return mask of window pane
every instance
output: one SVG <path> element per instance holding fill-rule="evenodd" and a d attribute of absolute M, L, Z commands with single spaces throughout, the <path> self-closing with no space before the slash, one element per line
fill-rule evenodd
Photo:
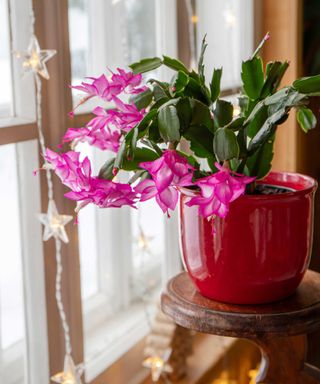
<path fill-rule="evenodd" d="M 91 205 L 80 211 L 79 216 L 79 243 L 80 251 L 81 273 L 81 287 L 82 299 L 85 300 L 97 293 L 99 289 L 98 282 L 98 260 L 96 230 L 96 207 Z"/>
<path fill-rule="evenodd" d="M 208 45 L 205 56 L 206 70 L 207 80 L 209 81 L 213 68 L 218 68 L 223 67 L 222 88 L 228 88 L 239 87 L 241 80 L 240 76 L 241 68 L 241 61 L 248 58 L 252 54 L 253 32 L 253 21 L 252 0 L 214 0 L 198 0 L 196 3 L 197 25 L 197 46 L 199 51 L 203 37 L 206 33 Z"/>
<path fill-rule="evenodd" d="M 1 86 L 0 99 L 0 117 L 6 117 L 11 115 L 12 103 L 12 90 L 11 67 L 11 62 L 9 38 L 9 23 L 8 4 L 8 0 L 0 0 L 0 34 L 1 38 L 0 49 L 0 82 Z"/>
<path fill-rule="evenodd" d="M 155 12 L 155 0 L 125 0 L 125 10 L 127 31 L 126 38 L 128 56 L 127 59 L 127 63 L 131 63 L 139 60 L 144 57 L 153 57 L 156 53 L 156 45 Z"/>
<path fill-rule="evenodd" d="M 98 293 L 99 289 L 98 278 L 98 261 L 97 238 L 97 206 L 90 205 L 79 211 L 79 222 L 78 226 L 79 234 L 79 245 L 81 269 L 81 287 L 82 299 L 85 300 Z M 83 157 L 88 156 L 91 162 L 94 163 L 94 150 L 86 144 L 79 144 L 76 151 L 80 151 Z M 97 170 L 93 169 L 93 173 Z"/>
<path fill-rule="evenodd" d="M 114 70 L 118 67 L 122 67 L 139 60 L 143 57 L 155 56 L 157 52 L 156 43 L 155 0 L 69 0 L 69 24 L 72 71 L 72 84 L 79 84 L 86 76 L 97 76 L 108 72 L 108 68 Z M 81 95 L 77 90 L 73 90 L 74 106 L 79 102 Z M 78 109 L 76 113 L 87 112 L 92 105 L 90 102 Z M 152 76 L 151 72 L 148 76 Z"/>
<path fill-rule="evenodd" d="M 141 289 L 146 290 L 152 290 L 161 282 L 161 264 L 165 250 L 164 223 L 164 215 L 155 201 L 147 201 L 140 204 L 138 210 L 131 210 L 132 242 L 133 287 L 136 291 L 135 293 L 138 297 L 142 294 Z"/>
<path fill-rule="evenodd" d="M 83 78 L 89 74 L 88 62 L 89 48 L 89 21 L 87 7 L 87 0 L 69 0 L 69 28 L 71 49 L 72 75 L 72 83 L 79 83 Z"/>
<path fill-rule="evenodd" d="M 1 214 L 0 223 L 0 235 L 1 239 L 0 246 L 0 324 L 1 332 L 0 337 L 1 345 L 0 356 L 8 353 L 12 355 L 9 351 L 13 348 L 18 351 L 15 355 L 22 355 L 24 350 L 23 345 L 25 334 L 25 325 L 24 306 L 23 285 L 21 237 L 20 230 L 19 198 L 18 193 L 19 189 L 17 175 L 17 162 L 16 149 L 15 144 L 0 146 L 0 185 L 6 187 L 0 189 L 0 210 Z M 6 367 L 0 365 L 0 377 Z"/>
<path fill-rule="evenodd" d="M 137 272 L 142 269 L 146 269 L 148 265 L 159 264 L 161 261 L 164 251 L 164 220 L 163 213 L 155 201 L 150 200 L 140 204 L 138 210 L 132 210 L 131 215 L 131 221 L 133 240 L 132 246 L 133 248 L 133 267 Z"/>

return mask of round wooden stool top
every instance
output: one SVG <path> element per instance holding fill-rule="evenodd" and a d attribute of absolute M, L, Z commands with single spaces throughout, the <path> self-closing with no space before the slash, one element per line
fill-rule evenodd
<path fill-rule="evenodd" d="M 320 328 L 320 274 L 313 271 L 308 271 L 295 294 L 285 300 L 265 305 L 250 306 L 225 304 L 205 298 L 197 291 L 193 283 L 186 272 L 182 273 L 171 279 L 168 283 L 166 292 L 162 293 L 161 302 L 163 311 L 181 326 L 201 332 L 218 335 L 245 338 L 260 338 L 266 336 L 290 336 L 308 333 Z"/>

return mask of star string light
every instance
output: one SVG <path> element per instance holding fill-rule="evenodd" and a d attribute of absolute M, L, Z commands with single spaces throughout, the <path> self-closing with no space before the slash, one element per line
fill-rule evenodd
<path fill-rule="evenodd" d="M 214 380 L 212 383 L 213 384 L 238 384 L 238 381 L 234 380 L 229 378 L 229 375 L 227 371 L 222 371 L 222 372 L 219 378 Z"/>
<path fill-rule="evenodd" d="M 47 80 L 50 78 L 46 63 L 49 60 L 57 53 L 56 50 L 50 49 L 43 49 L 45 50 L 40 49 L 39 43 L 37 38 L 35 35 L 31 35 L 30 42 L 27 51 L 19 51 L 15 52 L 17 58 L 23 59 L 22 65 L 24 72 L 32 72 L 41 76 Z"/>
<path fill-rule="evenodd" d="M 152 356 L 147 358 L 142 362 L 143 366 L 150 369 L 151 371 L 151 376 L 153 383 L 157 383 L 159 381 L 160 377 L 173 372 L 173 370 L 171 366 L 168 362 L 172 352 L 172 351 L 169 347 L 164 353 L 162 357 L 158 356 Z"/>
<path fill-rule="evenodd" d="M 65 356 L 63 372 L 58 373 L 51 378 L 55 383 L 66 384 L 82 384 L 81 378 L 84 369 L 83 365 L 77 366 L 76 367 L 71 356 L 72 350 L 70 335 L 70 331 L 62 299 L 62 275 L 63 271 L 62 260 L 62 242 L 69 242 L 64 226 L 72 220 L 72 216 L 59 214 L 54 199 L 52 176 L 49 168 L 45 166 L 46 176 L 48 191 L 48 208 L 47 213 L 42 213 L 37 216 L 44 226 L 43 241 L 54 238 L 56 262 L 56 276 L 55 295 L 63 332 L 65 344 Z M 33 8 L 33 1 L 29 0 L 30 14 L 30 42 L 26 51 L 18 51 L 14 52 L 16 57 L 22 59 L 22 69 L 25 74 L 29 73 L 33 75 L 35 83 L 36 95 L 36 118 L 41 154 L 45 158 L 46 148 L 43 130 L 42 115 L 42 82 L 41 77 L 47 80 L 50 78 L 46 63 L 58 52 L 52 49 L 41 49 L 34 30 L 35 20 L 35 16 Z"/>
<path fill-rule="evenodd" d="M 249 384 L 255 384 L 259 373 L 259 365 L 255 368 L 257 369 L 253 369 L 249 370 L 248 375 L 250 379 L 250 380 Z"/>
<path fill-rule="evenodd" d="M 154 236 L 148 236 L 143 229 L 141 223 L 139 223 L 139 233 L 135 241 L 137 244 L 142 253 L 147 253 L 151 254 L 150 244 L 154 238 Z"/>
<path fill-rule="evenodd" d="M 59 215 L 56 205 L 54 201 L 50 199 L 48 204 L 48 208 L 47 213 L 43 214 L 43 213 L 39 214 L 38 217 L 41 222 L 44 226 L 43 241 L 47 241 L 51 238 L 59 239 L 65 243 L 69 243 L 69 240 L 65 230 L 65 225 L 69 223 L 73 218 L 72 216 L 68 215 Z"/>
<path fill-rule="evenodd" d="M 75 365 L 71 356 L 67 354 L 65 357 L 64 364 L 64 368 L 63 372 L 58 373 L 51 377 L 51 379 L 54 383 L 65 384 L 82 384 L 81 375 L 82 377 L 83 371 L 83 366 L 82 364 L 76 365 L 78 366 Z"/>

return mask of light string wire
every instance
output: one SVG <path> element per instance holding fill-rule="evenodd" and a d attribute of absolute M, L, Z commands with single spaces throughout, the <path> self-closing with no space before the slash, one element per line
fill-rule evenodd
<path fill-rule="evenodd" d="M 66 316 L 62 299 L 61 281 L 63 272 L 61 250 L 61 241 L 59 238 L 55 237 L 56 270 L 56 283 L 55 287 L 56 291 L 56 300 L 59 313 L 63 329 L 64 334 L 65 348 L 67 354 L 71 355 L 72 350 L 70 336 L 70 331 Z M 37 107 L 36 105 L 37 113 L 37 126 L 39 138 L 40 147 L 42 155 L 44 156 L 46 149 L 42 123 L 42 111 L 41 107 L 42 103 L 42 83 L 39 75 L 36 73 L 35 75 L 36 91 Z M 48 200 L 52 202 L 53 200 L 53 188 L 52 175 L 50 169 L 45 167 L 47 185 L 48 189 Z"/>
<path fill-rule="evenodd" d="M 70 333 L 70 329 L 67 321 L 62 298 L 62 287 L 61 285 L 63 269 L 62 264 L 62 255 L 61 250 L 62 246 L 60 238 L 55 237 L 56 274 L 55 295 L 60 318 L 61 320 L 64 336 L 65 348 L 66 354 L 71 355 L 72 351 Z M 39 74 L 34 72 L 34 76 L 36 88 L 36 106 L 37 128 L 39 138 L 40 150 L 43 157 L 45 158 L 46 146 L 43 132 L 42 115 L 42 83 Z M 45 166 L 46 177 L 48 192 L 48 201 L 53 203 L 53 186 L 51 170 Z M 35 17 L 32 0 L 30 0 L 30 28 L 31 36 L 34 36 Z"/>
<path fill-rule="evenodd" d="M 67 321 L 62 299 L 62 287 L 61 285 L 63 268 L 62 267 L 62 258 L 61 249 L 62 244 L 60 238 L 55 238 L 56 256 L 56 263 L 57 267 L 56 276 L 56 283 L 55 287 L 56 293 L 56 300 L 63 329 L 64 333 L 65 344 L 66 354 L 71 355 L 72 351 L 69 326 Z"/>

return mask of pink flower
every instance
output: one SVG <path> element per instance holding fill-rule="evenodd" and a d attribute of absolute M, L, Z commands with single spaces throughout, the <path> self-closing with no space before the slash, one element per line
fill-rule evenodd
<path fill-rule="evenodd" d="M 98 131 L 91 130 L 85 127 L 83 128 L 69 128 L 63 138 L 63 143 L 69 142 L 73 142 L 75 145 L 80 142 L 86 142 L 90 145 L 94 146 L 102 150 L 109 150 L 116 153 L 118 151 L 120 144 L 121 133 L 118 131 L 113 131 L 109 128 Z"/>
<path fill-rule="evenodd" d="M 130 71 L 126 72 L 126 71 L 120 68 L 117 68 L 118 74 L 114 73 L 112 75 L 112 79 L 113 83 L 118 85 L 122 88 L 120 89 L 127 91 L 127 93 L 132 94 L 136 94 L 144 91 L 148 89 L 146 86 L 138 87 L 141 83 L 142 79 L 142 75 L 140 73 L 138 74 L 134 74 Z"/>
<path fill-rule="evenodd" d="M 81 85 L 76 86 L 72 86 L 72 88 L 79 90 L 87 94 L 87 99 L 95 96 L 101 97 L 100 98 L 105 101 L 111 101 L 113 97 L 118 95 L 123 92 L 126 92 L 130 94 L 134 94 L 142 92 L 148 89 L 146 86 L 138 87 L 142 80 L 142 74 L 134 74 L 130 71 L 126 72 L 125 70 L 118 68 L 118 73 L 113 73 L 110 80 L 104 74 L 97 78 L 93 77 L 87 78 L 93 81 L 90 83 L 82 82 Z"/>
<path fill-rule="evenodd" d="M 228 169 L 216 163 L 214 164 L 219 171 L 207 177 L 198 180 L 194 184 L 199 186 L 201 190 L 200 196 L 193 197 L 187 204 L 188 206 L 198 205 L 200 214 L 204 217 L 218 216 L 223 218 L 227 215 L 230 203 L 246 192 L 245 191 L 246 185 L 255 180 L 255 177 L 249 177 L 234 173 Z"/>
<path fill-rule="evenodd" d="M 105 110 L 105 109 L 101 107 L 96 107 L 92 112 L 97 116 L 91 120 L 86 126 L 90 127 L 94 130 L 100 130 L 108 126 L 114 129 L 122 130 L 126 132 L 130 131 L 134 127 L 144 118 L 145 110 L 139 111 L 134 104 L 126 104 L 122 102 L 118 97 L 112 97 L 116 107 L 117 108 Z"/>
<path fill-rule="evenodd" d="M 133 207 L 136 200 L 136 194 L 130 185 L 112 182 L 111 180 L 106 180 L 100 179 L 91 175 L 91 164 L 87 157 L 80 161 L 80 153 L 72 151 L 66 153 L 58 154 L 48 149 L 47 148 L 45 156 L 46 161 L 51 165 L 57 175 L 65 185 L 69 187 L 71 191 L 65 194 L 66 197 L 81 202 L 81 208 L 89 203 L 93 203 L 101 207 L 120 207 L 123 205 L 128 205 Z"/>
<path fill-rule="evenodd" d="M 178 201 L 178 192 L 174 186 L 169 186 L 162 191 L 158 191 L 154 180 L 146 179 L 139 183 L 135 188 L 135 192 L 139 193 L 141 197 L 140 198 L 141 202 L 148 200 L 154 197 L 160 207 L 164 213 L 169 211 L 168 209 L 174 210 Z"/>
<path fill-rule="evenodd" d="M 89 189 L 88 181 L 91 176 L 91 165 L 89 159 L 86 157 L 81 163 L 80 158 L 80 152 L 70 151 L 65 153 L 59 154 L 47 148 L 45 156 L 45 160 L 50 164 L 52 168 L 63 183 L 71 189 L 74 190 Z"/>
<path fill-rule="evenodd" d="M 97 116 L 91 120 L 84 128 L 69 128 L 63 138 L 63 143 L 72 141 L 75 145 L 79 142 L 86 142 L 91 145 L 95 146 L 103 150 L 110 150 L 113 152 L 117 152 L 119 148 L 120 144 L 121 132 L 116 128 L 111 128 L 111 126 L 114 121 L 114 114 L 107 111 L 101 107 L 97 107 L 92 112 Z M 109 128 L 108 123 L 110 126 Z"/>
<path fill-rule="evenodd" d="M 65 196 L 72 200 L 79 201 L 81 202 L 80 206 L 82 208 L 88 204 L 93 203 L 101 208 L 105 208 L 110 207 L 118 208 L 124 205 L 127 205 L 135 208 L 136 197 L 136 193 L 132 189 L 130 185 L 126 184 L 119 183 L 115 183 L 109 180 L 104 180 L 96 178 L 92 178 L 90 182 L 90 190 L 72 191 L 65 194 Z"/>
<path fill-rule="evenodd" d="M 193 170 L 195 169 L 188 163 L 186 159 L 173 150 L 166 150 L 160 158 L 152 162 L 148 162 L 140 163 L 140 167 L 147 170 L 152 177 L 152 180 L 148 179 L 141 182 L 136 186 L 135 191 L 140 194 L 140 201 L 144 201 L 154 197 L 159 205 L 163 212 L 168 212 L 168 209 L 175 210 L 179 195 L 177 187 L 187 186 L 192 184 Z"/>
<path fill-rule="evenodd" d="M 123 91 L 120 84 L 113 83 L 108 80 L 105 75 L 101 75 L 101 76 L 97 78 L 93 77 L 88 78 L 92 80 L 92 84 L 83 82 L 78 86 L 72 86 L 72 88 L 79 90 L 87 94 L 89 98 L 97 96 L 106 101 L 111 101 L 113 96 L 120 94 Z"/>
<path fill-rule="evenodd" d="M 126 132 L 130 131 L 133 128 L 143 119 L 145 112 L 143 108 L 140 112 L 134 104 L 126 104 L 122 102 L 119 98 L 113 96 L 113 100 L 118 110 L 114 110 L 115 112 L 114 124 L 120 129 Z"/>

